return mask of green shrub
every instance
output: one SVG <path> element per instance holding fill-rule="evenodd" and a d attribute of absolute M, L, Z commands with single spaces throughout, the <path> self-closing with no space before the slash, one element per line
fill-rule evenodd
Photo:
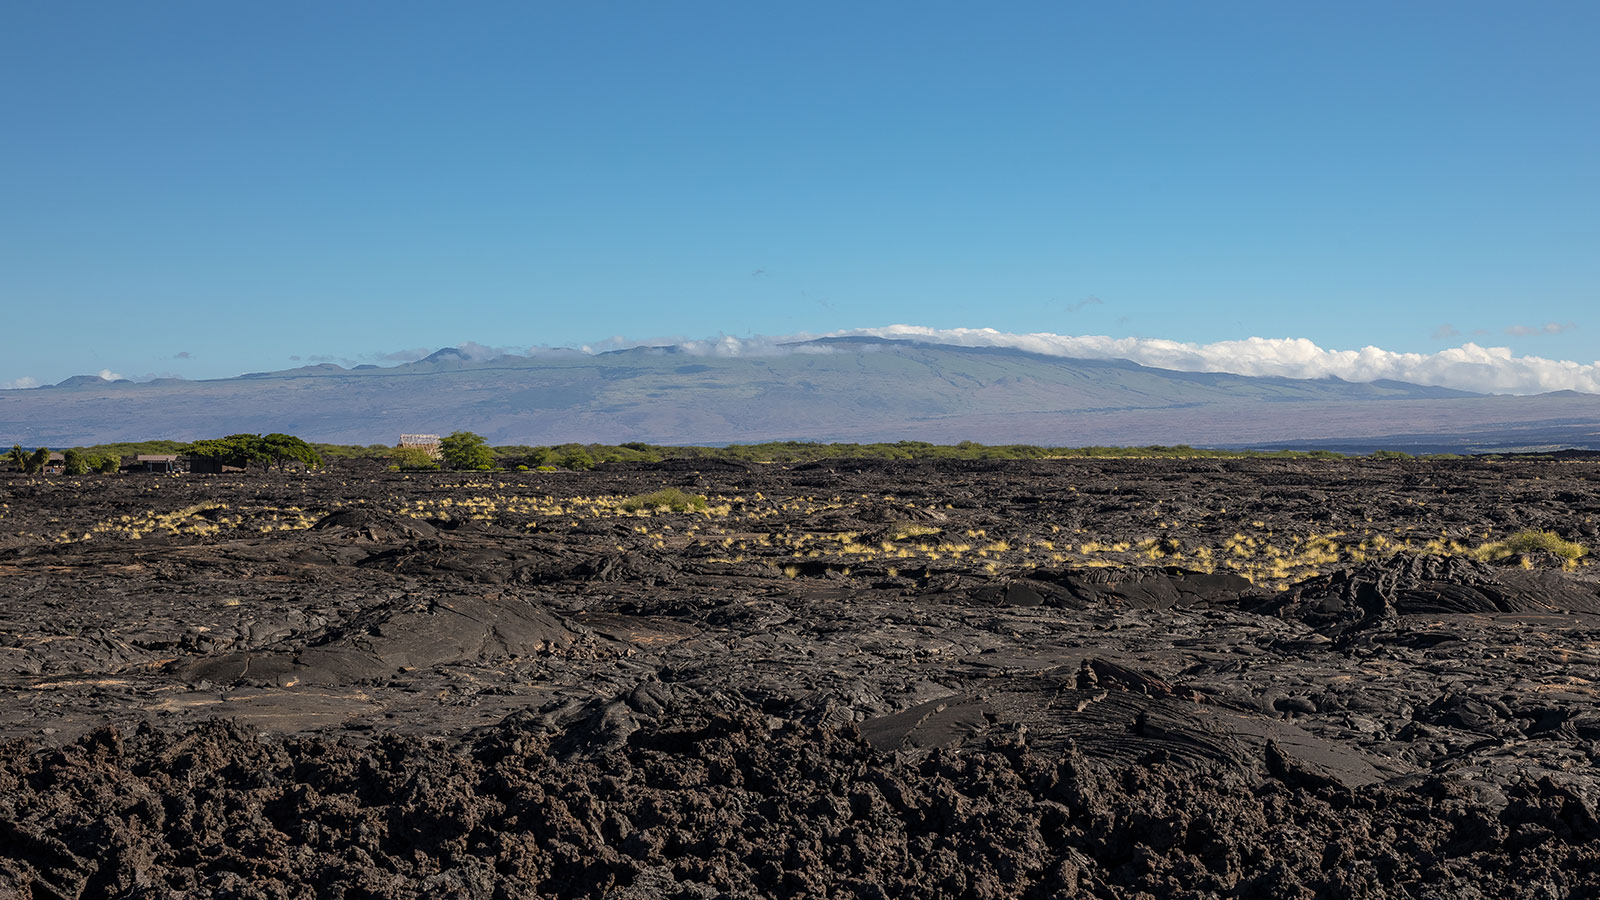
<path fill-rule="evenodd" d="M 584 471 L 593 469 L 596 464 L 591 455 L 582 447 L 568 452 L 560 458 L 560 465 L 565 468 L 573 470 Z"/>
<path fill-rule="evenodd" d="M 535 447 L 511 447 L 497 448 L 501 454 L 507 456 L 522 456 L 524 464 L 532 468 L 537 468 L 553 464 L 556 456 L 552 448 L 545 446 L 537 446 Z"/>
<path fill-rule="evenodd" d="M 495 462 L 494 452 L 486 445 L 484 438 L 472 432 L 458 431 L 440 440 L 440 452 L 445 462 L 453 469 L 482 471 L 493 469 Z"/>
<path fill-rule="evenodd" d="M 439 469 L 439 465 L 425 449 L 417 447 L 394 448 L 389 455 L 391 462 L 391 470 L 420 471 L 433 471 Z"/>
<path fill-rule="evenodd" d="M 74 448 L 63 452 L 63 473 L 69 476 L 80 476 L 87 475 L 90 471 L 90 460 L 81 450 Z"/>
<path fill-rule="evenodd" d="M 102 474 L 115 474 L 119 472 L 121 467 L 120 457 L 113 455 L 106 455 L 102 456 L 90 456 L 91 464 L 95 471 Z"/>
<path fill-rule="evenodd" d="M 381 460 L 387 458 L 393 448 L 387 444 L 355 445 L 344 445 L 316 442 L 309 445 L 323 458 L 339 460 L 370 459 Z"/>
<path fill-rule="evenodd" d="M 639 511 L 644 510 L 682 512 L 701 511 L 707 508 L 708 504 L 706 496 L 690 494 L 677 488 L 668 488 L 646 494 L 637 495 L 625 499 L 619 504 L 619 508 L 626 511 Z"/>
<path fill-rule="evenodd" d="M 308 468 L 321 468 L 324 463 L 322 456 L 313 446 L 298 437 L 282 433 L 269 433 L 261 437 L 259 445 L 260 454 L 267 460 L 268 464 L 276 464 L 280 471 L 285 471 L 290 464 L 298 463 Z"/>

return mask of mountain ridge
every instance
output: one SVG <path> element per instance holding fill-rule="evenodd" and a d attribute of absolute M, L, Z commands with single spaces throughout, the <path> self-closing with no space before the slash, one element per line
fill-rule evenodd
<path fill-rule="evenodd" d="M 445 348 L 400 366 L 347 368 L 329 363 L 206 381 L 109 382 L 96 376 L 76 376 L 50 389 L 0 391 L 0 435 L 13 442 L 69 445 L 160 436 L 187 439 L 240 431 L 287 431 L 314 440 L 347 443 L 391 442 L 399 432 L 473 430 L 498 443 L 622 442 L 719 444 L 767 440 L 918 440 L 1044 443 L 1058 445 L 1180 443 L 1211 446 L 1257 446 L 1264 442 L 1353 441 L 1386 435 L 1423 434 L 1463 448 L 1499 427 L 1542 445 L 1559 430 L 1563 441 L 1600 445 L 1600 396 L 1568 391 L 1528 396 L 1494 395 L 1388 380 L 1361 382 L 1160 369 L 1125 360 L 1075 359 L 1008 347 L 974 347 L 873 337 L 842 337 L 790 343 L 769 354 L 696 353 L 681 347 L 637 347 L 599 353 L 476 356 L 460 348 Z"/>

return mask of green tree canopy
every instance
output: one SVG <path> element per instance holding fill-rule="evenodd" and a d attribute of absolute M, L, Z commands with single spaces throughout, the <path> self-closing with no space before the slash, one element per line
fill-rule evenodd
<path fill-rule="evenodd" d="M 63 473 L 69 476 L 78 476 L 87 475 L 90 470 L 90 460 L 81 450 L 74 448 L 63 452 Z"/>
<path fill-rule="evenodd" d="M 280 433 L 270 433 L 259 438 L 261 454 L 270 462 L 275 463 L 281 471 L 290 463 L 300 463 L 310 468 L 317 468 L 323 466 L 323 460 L 319 453 L 309 444 L 296 436 Z"/>
<path fill-rule="evenodd" d="M 594 468 L 596 464 L 593 458 L 585 448 L 580 446 L 563 452 L 559 459 L 559 463 L 562 467 L 573 470 L 586 471 Z"/>
<path fill-rule="evenodd" d="M 456 431 L 438 441 L 438 453 L 451 469 L 471 469 L 476 472 L 494 468 L 494 452 L 483 441 L 483 437 L 468 431 Z"/>
<path fill-rule="evenodd" d="M 486 444 L 484 438 L 474 433 L 463 431 L 457 431 L 440 440 L 440 453 L 450 468 L 460 470 L 488 470 L 494 467 L 495 458 L 493 452 Z"/>
<path fill-rule="evenodd" d="M 248 469 L 252 464 L 267 468 L 276 465 L 282 470 L 295 461 L 310 467 L 320 467 L 323 463 L 322 458 L 313 447 L 298 437 L 281 433 L 262 435 L 239 433 L 220 438 L 195 441 L 185 446 L 181 452 L 192 457 L 207 457 L 220 460 L 223 464 Z"/>

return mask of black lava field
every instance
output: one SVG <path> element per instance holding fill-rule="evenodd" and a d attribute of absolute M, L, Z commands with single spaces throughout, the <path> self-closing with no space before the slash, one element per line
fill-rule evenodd
<path fill-rule="evenodd" d="M 0 898 L 1247 898 L 1600 898 L 1600 567 L 1542 550 L 1496 554 L 1494 544 L 1531 530 L 1600 550 L 1600 463 L 1586 460 L 1076 460 L 1005 462 L 658 463 L 573 472 L 393 473 L 351 462 L 305 475 L 0 477 Z"/>

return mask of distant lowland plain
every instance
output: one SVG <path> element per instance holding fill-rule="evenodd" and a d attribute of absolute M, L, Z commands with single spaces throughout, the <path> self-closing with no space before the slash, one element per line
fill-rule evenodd
<path fill-rule="evenodd" d="M 279 431 L 329 443 L 365 443 L 402 433 L 472 429 L 494 444 L 625 443 L 718 445 L 771 440 L 1026 443 L 1053 446 L 1184 444 L 1222 448 L 1326 449 L 1358 453 L 1377 449 L 1461 453 L 1572 448 L 1600 449 L 1600 395 L 1567 390 L 1531 395 L 1488 394 L 1388 380 L 1363 382 L 1175 371 L 1119 360 L 1066 358 L 1007 347 L 978 347 L 875 337 L 837 337 L 793 342 L 761 355 L 696 354 L 677 346 L 649 346 L 598 353 L 564 350 L 486 358 L 448 347 L 415 362 L 390 367 L 323 364 L 214 380 L 111 381 L 80 375 L 47 387 L 0 391 L 0 432 L 25 445 L 71 446 L 162 437 L 183 440 L 231 432 Z"/>

